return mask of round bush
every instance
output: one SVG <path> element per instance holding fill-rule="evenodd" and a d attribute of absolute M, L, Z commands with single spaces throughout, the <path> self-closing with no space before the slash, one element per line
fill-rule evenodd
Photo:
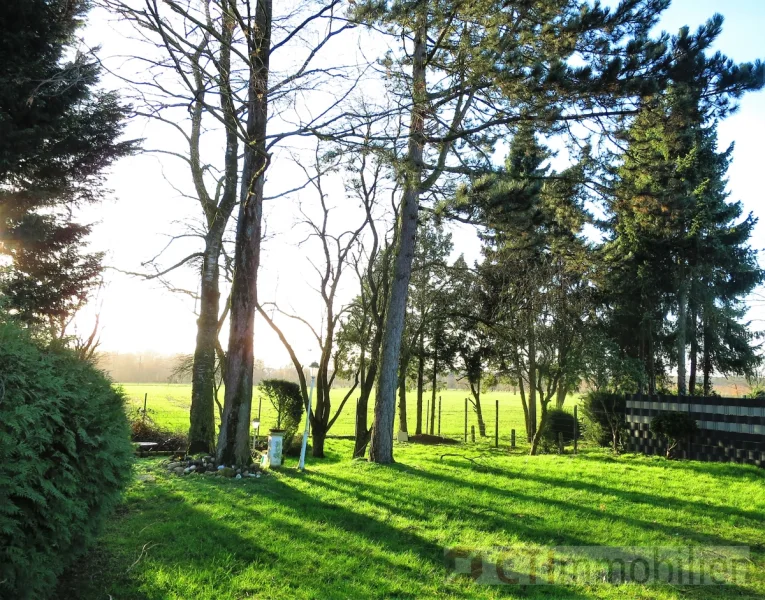
<path fill-rule="evenodd" d="M 562 409 L 550 409 L 547 413 L 545 423 L 541 432 L 541 447 L 543 451 L 548 452 L 554 450 L 558 445 L 558 437 L 561 433 L 564 445 L 572 444 L 574 437 L 574 431 L 575 417 L 570 413 Z M 580 426 L 577 431 L 581 430 Z"/>
<path fill-rule="evenodd" d="M 604 447 L 611 447 L 615 452 L 620 449 L 627 433 L 626 416 L 626 395 L 595 391 L 591 391 L 583 396 L 580 407 L 584 420 L 584 436 L 590 441 Z"/>
<path fill-rule="evenodd" d="M 59 575 L 93 540 L 105 518 L 118 500 L 131 474 L 132 449 L 122 394 L 115 391 L 102 373 L 70 351 L 36 343 L 14 324 L 0 320 L 0 598 L 44 598 L 51 592 Z"/>

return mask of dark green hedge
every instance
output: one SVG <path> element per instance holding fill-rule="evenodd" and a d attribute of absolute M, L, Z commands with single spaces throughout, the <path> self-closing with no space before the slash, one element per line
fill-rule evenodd
<path fill-rule="evenodd" d="M 0 598 L 44 598 L 51 592 L 59 575 L 93 540 L 105 518 L 114 506 L 131 475 L 132 449 L 122 395 L 115 391 L 102 373 L 67 350 L 50 348 L 32 341 L 24 331 L 0 318 Z"/>

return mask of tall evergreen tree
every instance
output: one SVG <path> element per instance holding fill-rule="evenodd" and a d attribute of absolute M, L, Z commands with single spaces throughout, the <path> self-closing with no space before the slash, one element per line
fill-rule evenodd
<path fill-rule="evenodd" d="M 752 227 L 745 222 L 734 228 L 739 238 L 731 238 L 730 257 L 715 251 L 715 229 L 729 230 L 741 212 L 740 206 L 725 207 L 725 172 L 729 160 L 725 153 L 717 155 L 713 121 L 734 109 L 733 101 L 747 91 L 762 88 L 764 72 L 762 64 L 736 66 L 719 53 L 707 57 L 707 49 L 721 31 L 722 18 L 717 15 L 692 36 L 685 27 L 673 40 L 671 52 L 675 60 L 670 71 L 671 84 L 665 94 L 644 98 L 642 109 L 626 133 L 627 148 L 618 172 L 611 210 L 613 235 L 603 250 L 608 272 L 606 276 L 613 334 L 628 355 L 643 362 L 647 376 L 649 394 L 654 392 L 672 364 L 677 367 L 677 388 L 680 395 L 688 392 L 687 348 L 690 343 L 692 390 L 695 383 L 696 357 L 698 353 L 697 323 L 706 305 L 709 313 L 716 304 L 710 283 L 702 283 L 728 266 L 727 277 L 734 271 L 750 273 L 746 283 L 738 276 L 739 294 L 749 292 L 761 276 L 752 267 L 754 259 L 745 244 Z"/>
<path fill-rule="evenodd" d="M 387 57 L 392 91 L 399 95 L 409 129 L 398 162 L 402 192 L 392 284 L 385 321 L 370 459 L 375 462 L 392 462 L 396 378 L 421 197 L 433 190 L 445 174 L 469 171 L 490 161 L 487 149 L 512 126 L 528 120 L 549 125 L 594 117 L 607 118 L 629 109 L 632 98 L 656 86 L 656 77 L 664 68 L 663 40 L 653 41 L 648 34 L 669 0 L 624 0 L 612 9 L 572 0 L 502 3 L 491 0 L 471 2 L 382 1 L 357 2 L 356 19 L 386 28 L 404 46 Z M 387 131 L 382 139 L 401 139 Z M 457 153 L 458 161 L 448 160 Z"/>
<path fill-rule="evenodd" d="M 5 308 L 29 324 L 46 324 L 54 334 L 60 334 L 63 325 L 84 301 L 101 273 L 101 254 L 85 252 L 86 239 L 91 226 L 76 222 L 71 212 L 78 206 L 100 200 L 103 195 L 103 172 L 113 161 L 135 150 L 135 142 L 119 141 L 127 113 L 115 94 L 98 89 L 100 67 L 93 53 L 80 53 L 76 47 L 76 33 L 87 13 L 90 3 L 86 0 L 31 0 L 0 3 L 0 252 L 11 258 L 0 275 L 0 290 Z"/>

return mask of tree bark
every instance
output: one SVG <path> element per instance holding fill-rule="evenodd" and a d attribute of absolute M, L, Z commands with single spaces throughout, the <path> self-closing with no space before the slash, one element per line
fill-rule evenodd
<path fill-rule="evenodd" d="M 532 440 L 532 434 L 530 428 L 530 424 L 529 411 L 528 404 L 526 399 L 524 382 L 523 378 L 520 374 L 518 377 L 519 385 L 519 391 L 521 398 L 522 405 L 524 413 L 524 420 L 526 432 L 527 441 L 530 443 Z"/>
<path fill-rule="evenodd" d="M 218 337 L 219 299 L 219 271 L 218 262 L 220 254 L 220 245 L 215 241 L 208 243 L 204 253 L 201 282 L 200 309 L 197 325 L 197 332 L 192 371 L 192 391 L 190 413 L 189 443 L 188 452 L 192 454 L 213 452 L 215 447 L 215 376 L 216 344 Z"/>
<path fill-rule="evenodd" d="M 422 434 L 422 416 L 423 404 L 424 382 L 425 356 L 424 358 L 424 334 L 420 332 L 418 350 L 419 354 L 418 359 L 417 388 L 416 413 L 416 429 L 415 434 L 418 435 Z"/>
<path fill-rule="evenodd" d="M 407 391 L 406 388 L 406 370 L 403 364 L 399 374 L 399 385 L 398 389 L 399 401 L 399 430 L 403 432 L 408 432 L 407 425 L 406 396 Z"/>
<path fill-rule="evenodd" d="M 690 362 L 689 381 L 688 385 L 689 391 L 689 395 L 693 396 L 696 395 L 699 344 L 698 343 L 698 332 L 697 321 L 698 315 L 695 307 L 691 309 L 691 316 L 690 318 L 692 326 L 689 332 L 690 334 Z"/>
<path fill-rule="evenodd" d="M 711 394 L 711 374 L 713 366 L 712 365 L 710 345 L 710 333 L 709 324 L 704 317 L 703 330 L 703 356 L 702 360 L 703 380 L 703 393 L 706 398 Z"/>
<path fill-rule="evenodd" d="M 435 435 L 435 420 L 436 396 L 438 373 L 438 336 L 436 336 L 433 343 L 434 353 L 433 365 L 432 382 L 432 386 L 430 416 L 429 431 L 430 435 Z"/>
<path fill-rule="evenodd" d="M 679 286 L 677 326 L 677 366 L 678 370 L 677 383 L 677 387 L 678 395 L 683 396 L 687 394 L 686 363 L 687 312 L 688 292 L 687 284 L 683 276 Z"/>
<path fill-rule="evenodd" d="M 257 308 L 257 276 L 260 260 L 262 206 L 265 175 L 269 160 L 266 148 L 266 138 L 268 107 L 268 83 L 272 5 L 271 0 L 263 0 L 257 4 L 253 27 L 243 33 L 248 37 L 248 47 L 251 59 L 248 87 L 248 111 L 246 129 L 248 142 L 245 146 L 241 179 L 240 206 L 237 226 L 231 301 L 230 330 L 223 415 L 217 449 L 217 459 L 220 464 L 247 464 L 250 460 L 249 436 L 252 396 L 254 325 L 255 312 Z"/>
<path fill-rule="evenodd" d="M 536 343 L 534 318 L 534 314 L 532 309 L 530 320 L 530 325 L 528 335 L 529 371 L 529 389 L 528 426 L 530 437 L 532 444 L 536 443 L 537 434 L 537 421 L 536 402 L 537 390 L 536 379 L 537 375 L 536 360 Z"/>
<path fill-rule="evenodd" d="M 204 181 L 204 171 L 200 156 L 200 149 L 202 106 L 200 97 L 197 111 L 192 115 L 192 130 L 190 140 L 190 160 L 193 181 L 201 202 L 207 223 L 207 229 L 201 274 L 200 295 L 200 311 L 197 323 L 197 333 L 192 372 L 192 391 L 190 412 L 189 453 L 213 453 L 215 449 L 215 407 L 218 403 L 216 376 L 216 356 L 219 348 L 218 337 L 220 330 L 219 258 L 222 250 L 223 236 L 236 203 L 238 181 L 238 148 L 239 144 L 238 123 L 230 78 L 231 52 L 233 17 L 224 16 L 221 32 L 220 54 L 218 63 L 220 102 L 224 122 L 226 145 L 224 160 L 224 179 L 220 202 L 217 206 L 207 192 Z M 198 76 L 196 82 L 199 89 L 205 89 L 202 81 Z M 227 11 L 228 6 L 225 0 L 221 6 Z"/>
<path fill-rule="evenodd" d="M 386 313 L 380 360 L 380 368 L 375 407 L 375 415 L 369 454 L 370 461 L 380 463 L 393 463 L 393 428 L 395 413 L 395 394 L 409 283 L 414 255 L 420 192 L 422 180 L 424 137 L 424 120 L 427 109 L 426 68 L 427 20 L 423 11 L 417 15 L 413 41 L 412 94 L 413 104 L 409 135 L 404 189 L 399 216 L 397 242 L 392 280 Z"/>
<path fill-rule="evenodd" d="M 556 408 L 561 409 L 563 408 L 568 391 L 566 385 L 561 381 L 558 385 L 556 396 Z"/>

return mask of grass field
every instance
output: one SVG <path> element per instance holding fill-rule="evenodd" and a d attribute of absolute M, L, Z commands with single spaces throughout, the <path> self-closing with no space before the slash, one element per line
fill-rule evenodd
<path fill-rule="evenodd" d="M 175 431 L 188 431 L 191 386 L 184 384 L 121 384 L 131 405 L 139 408 L 143 407 L 144 395 L 147 395 L 147 412 L 161 425 Z M 499 430 L 502 443 L 509 443 L 511 429 L 516 429 L 518 443 L 522 443 L 522 435 L 524 419 L 520 396 L 507 392 L 489 392 L 482 397 L 483 413 L 488 435 L 493 439 L 495 428 L 496 400 L 499 402 Z M 461 390 L 444 390 L 437 395 L 441 398 L 441 435 L 457 439 L 464 439 L 465 398 L 468 394 Z M 353 435 L 356 395 L 349 399 L 329 435 Z M 265 397 L 262 402 L 262 421 L 261 432 L 267 433 L 268 428 L 276 424 L 276 412 Z M 415 412 L 416 394 L 412 391 L 408 396 L 408 426 L 411 434 L 415 431 Z M 333 415 L 346 393 L 347 389 L 332 389 Z M 470 404 L 468 412 L 468 433 L 471 426 L 475 426 L 477 437 L 479 432 L 477 417 Z M 253 416 L 257 416 L 259 395 L 255 390 Z M 578 396 L 570 396 L 567 400 L 570 409 L 577 400 Z M 371 420 L 373 408 L 370 401 L 369 415 Z M 424 399 L 430 404 L 429 391 Z M 438 427 L 437 409 L 435 428 L 437 433 Z M 427 416 L 423 408 L 423 421 Z"/>
<path fill-rule="evenodd" d="M 281 471 L 259 479 L 237 481 L 201 476 L 169 477 L 155 459 L 138 461 L 138 480 L 131 486 L 115 518 L 111 519 L 99 545 L 65 575 L 57 600 L 229 600 L 249 598 L 321 599 L 344 598 L 421 598 L 690 599 L 765 598 L 765 471 L 738 465 L 674 462 L 632 455 L 614 458 L 596 449 L 575 455 L 533 457 L 496 451 L 486 446 L 421 446 L 396 444 L 396 465 L 382 466 L 348 459 L 351 441 L 329 440 L 326 460 L 309 459 L 307 473 L 297 474 L 292 458 Z M 478 548 L 525 546 L 694 546 L 750 546 L 752 556 L 739 573 L 739 582 L 721 586 L 656 585 L 585 583 L 573 585 L 507 586 L 482 585 L 465 576 L 451 577 L 443 561 L 446 547 Z"/>

